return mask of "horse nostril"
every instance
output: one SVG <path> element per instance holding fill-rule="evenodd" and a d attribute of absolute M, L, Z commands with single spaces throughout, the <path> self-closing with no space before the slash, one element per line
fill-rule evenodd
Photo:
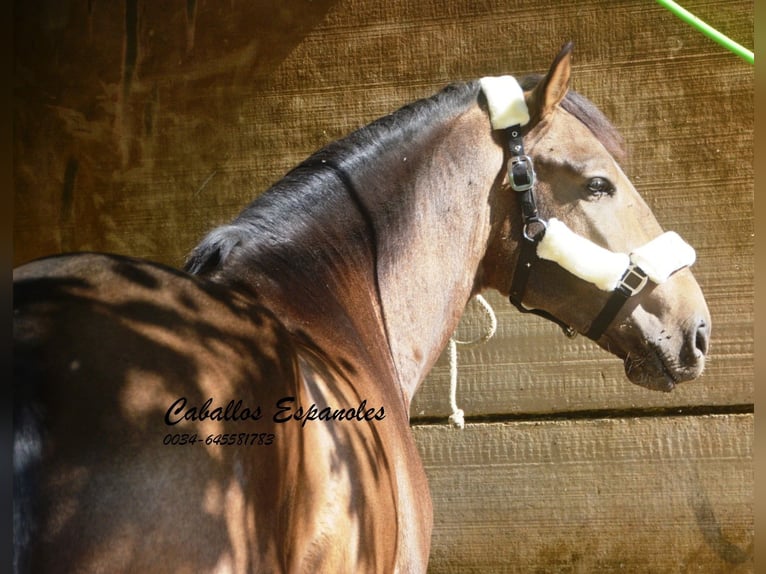
<path fill-rule="evenodd" d="M 704 320 L 700 320 L 698 323 L 695 335 L 695 347 L 703 356 L 707 354 L 709 343 L 710 329 L 708 325 Z"/>
<path fill-rule="evenodd" d="M 696 319 L 685 332 L 685 340 L 680 350 L 679 359 L 679 365 L 684 369 L 690 369 L 696 371 L 701 371 L 704 366 L 706 357 L 709 347 L 710 329 L 709 322 L 704 319 Z"/>

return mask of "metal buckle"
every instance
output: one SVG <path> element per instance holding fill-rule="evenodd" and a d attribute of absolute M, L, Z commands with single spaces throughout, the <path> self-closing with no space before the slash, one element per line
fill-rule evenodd
<path fill-rule="evenodd" d="M 648 282 L 648 277 L 644 271 L 634 264 L 631 264 L 625 272 L 616 287 L 628 296 L 633 296 L 642 290 Z"/>
<path fill-rule="evenodd" d="M 529 156 L 523 155 L 514 156 L 510 159 L 508 172 L 510 185 L 515 191 L 520 192 L 526 191 L 532 188 L 534 184 L 535 177 L 532 160 Z"/>
<path fill-rule="evenodd" d="M 547 224 L 545 220 L 536 217 L 531 219 L 530 219 L 524 224 L 522 233 L 525 239 L 531 242 L 535 243 L 541 240 L 547 228 Z M 539 226 L 535 232 L 531 232 L 532 226 Z"/>

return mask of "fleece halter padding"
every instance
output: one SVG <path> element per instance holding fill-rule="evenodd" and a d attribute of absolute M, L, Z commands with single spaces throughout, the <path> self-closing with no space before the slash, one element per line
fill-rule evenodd
<path fill-rule="evenodd" d="M 524 125 L 528 123 L 530 118 L 523 91 L 519 83 L 513 76 L 506 75 L 497 77 L 485 77 L 480 79 L 480 86 L 487 100 L 492 127 L 496 130 L 507 128 L 514 125 Z"/>
<path fill-rule="evenodd" d="M 579 278 L 594 284 L 601 290 L 610 291 L 615 289 L 631 264 L 639 268 L 656 284 L 660 284 L 667 280 L 675 271 L 693 264 L 696 257 L 695 250 L 675 232 L 666 232 L 628 254 L 614 252 L 600 246 L 570 230 L 564 223 L 552 217 L 547 223 L 547 228 L 543 237 L 537 245 L 537 256 L 556 263 Z"/>
<path fill-rule="evenodd" d="M 550 218 L 547 223 L 547 227 L 544 235 L 537 245 L 537 254 L 540 258 L 558 263 L 562 267 L 574 275 L 597 286 L 601 290 L 610 291 L 615 288 L 630 263 L 629 255 L 621 253 L 615 253 L 596 244 L 584 237 L 577 234 L 571 230 L 562 222 L 555 218 Z"/>
<path fill-rule="evenodd" d="M 645 272 L 651 281 L 657 284 L 663 283 L 676 271 L 682 268 L 692 266 L 696 259 L 696 253 L 693 247 L 688 244 L 676 233 L 672 231 L 668 231 L 635 250 L 630 255 L 631 262 Z"/>

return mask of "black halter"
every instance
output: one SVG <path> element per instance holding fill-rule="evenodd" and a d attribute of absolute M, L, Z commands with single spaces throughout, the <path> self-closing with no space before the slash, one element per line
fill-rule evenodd
<path fill-rule="evenodd" d="M 571 338 L 577 335 L 576 329 L 544 310 L 525 307 L 522 302 L 533 265 L 538 261 L 537 246 L 545 235 L 546 223 L 538 214 L 534 193 L 535 175 L 531 158 L 525 155 L 520 124 L 506 129 L 510 156 L 508 167 L 509 183 L 518 196 L 523 223 L 522 237 L 520 251 L 513 277 L 509 300 L 521 313 L 531 313 L 545 318 L 559 325 L 567 336 Z M 625 272 L 603 308 L 594 320 L 585 335 L 589 338 L 595 340 L 599 339 L 628 299 L 640 291 L 647 284 L 648 276 L 638 267 L 632 264 Z"/>

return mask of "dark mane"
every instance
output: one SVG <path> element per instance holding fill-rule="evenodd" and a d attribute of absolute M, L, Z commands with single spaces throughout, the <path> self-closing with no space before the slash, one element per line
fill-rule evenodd
<path fill-rule="evenodd" d="M 356 130 L 348 135 L 323 147 L 298 165 L 243 210 L 231 223 L 212 230 L 188 256 L 184 269 L 192 274 L 203 274 L 215 271 L 225 261 L 235 248 L 245 247 L 249 239 L 257 237 L 262 241 L 278 244 L 284 231 L 292 225 L 302 226 L 306 214 L 320 210 L 342 210 L 337 204 L 337 189 L 354 190 L 349 174 L 358 174 L 369 166 L 366 160 L 394 147 L 405 141 L 411 141 L 428 128 L 439 124 L 442 119 L 459 114 L 477 100 L 480 90 L 479 81 L 450 84 L 432 96 L 413 102 Z M 563 107 L 585 124 L 618 161 L 624 156 L 622 137 L 598 108 L 586 98 L 571 90 L 562 103 Z M 533 90 L 543 75 L 530 75 L 520 79 L 523 90 Z"/>
<path fill-rule="evenodd" d="M 341 213 L 334 204 L 337 189 L 354 187 L 347 174 L 357 174 L 366 167 L 364 160 L 373 157 L 406 141 L 413 140 L 430 127 L 438 125 L 441 120 L 459 114 L 475 102 L 479 91 L 479 83 L 475 81 L 450 84 L 432 96 L 415 101 L 323 147 L 298 165 L 245 208 L 230 224 L 219 227 L 210 232 L 188 256 L 184 269 L 192 274 L 205 274 L 218 268 L 234 249 L 245 245 L 247 239 L 257 236 L 262 240 L 279 242 L 278 234 L 291 225 L 289 220 L 298 213 L 303 221 L 307 213 L 328 209 Z M 301 221 L 294 221 L 295 225 L 302 225 Z"/>
<path fill-rule="evenodd" d="M 433 124 L 443 118 L 458 114 L 475 102 L 479 91 L 479 83 L 474 81 L 454 83 L 448 85 L 434 95 L 414 101 L 389 114 L 381 117 L 367 125 L 358 129 L 347 136 L 329 144 L 314 154 L 305 162 L 310 164 L 318 158 L 328 156 L 341 160 L 362 150 L 366 151 L 370 148 L 385 148 L 391 143 L 398 144 L 402 138 L 418 133 L 428 125 Z"/>

